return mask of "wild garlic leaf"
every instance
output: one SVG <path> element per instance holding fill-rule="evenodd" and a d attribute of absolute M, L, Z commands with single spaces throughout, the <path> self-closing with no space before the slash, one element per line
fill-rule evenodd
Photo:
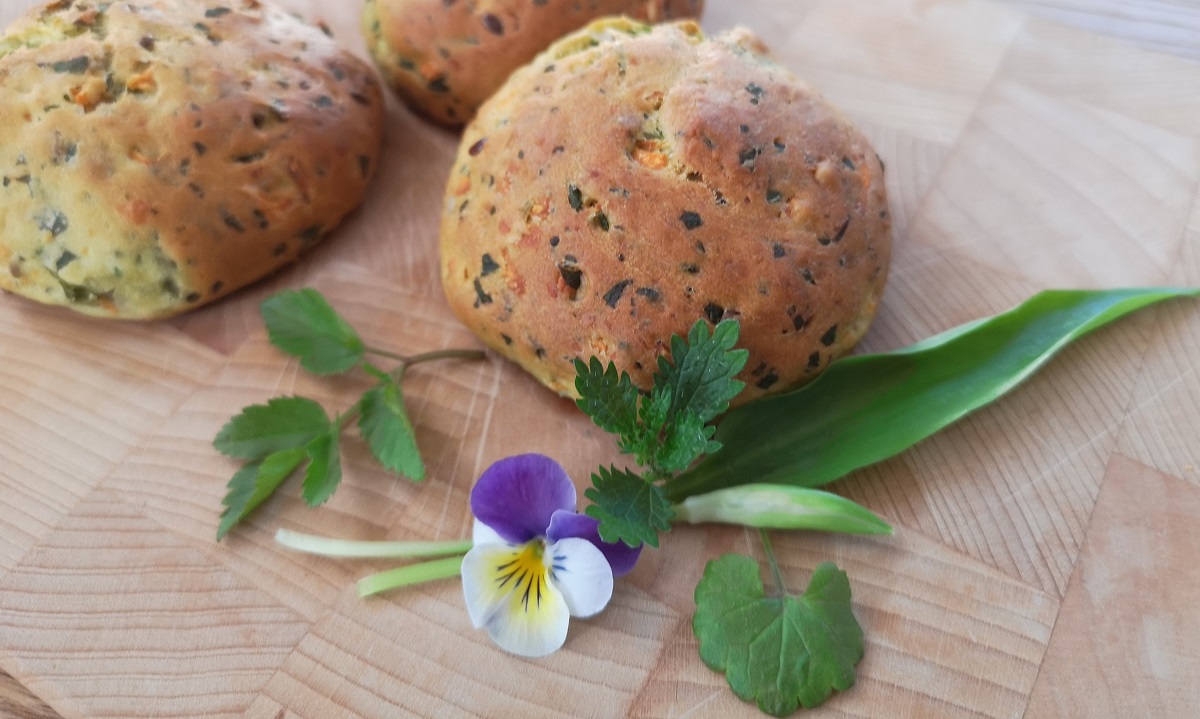
<path fill-rule="evenodd" d="M 285 479 L 293 473 L 306 458 L 304 447 L 291 447 L 270 454 L 260 461 L 252 462 L 245 465 L 233 476 L 227 486 L 229 490 L 222 503 L 226 507 L 221 516 L 217 532 L 217 541 L 221 540 L 229 530 L 271 495 Z"/>
<path fill-rule="evenodd" d="M 616 365 L 610 361 L 606 369 L 597 357 L 592 357 L 588 365 L 579 359 L 575 360 L 576 379 L 575 386 L 580 397 L 575 403 L 599 427 L 607 432 L 618 435 L 624 442 L 634 442 L 639 432 L 638 417 L 639 392 L 632 384 L 628 373 L 622 372 L 618 375 Z"/>
<path fill-rule="evenodd" d="M 586 510 L 586 514 L 600 521 L 598 532 L 603 541 L 611 543 L 622 541 L 630 547 L 646 544 L 658 548 L 658 532 L 669 530 L 673 512 L 670 503 L 666 501 L 661 487 L 646 481 L 637 474 L 624 470 L 600 467 L 592 477 L 593 486 L 585 491 L 585 495 L 592 503 Z"/>
<path fill-rule="evenodd" d="M 342 472 L 339 445 L 339 431 L 331 427 L 331 431 L 315 438 L 306 445 L 304 449 L 310 461 L 307 467 L 302 487 L 302 497 L 309 506 L 318 506 L 328 500 L 339 485 L 342 478 Z"/>
<path fill-rule="evenodd" d="M 400 386 L 389 378 L 384 382 L 363 394 L 360 403 L 359 429 L 376 459 L 387 469 L 406 476 L 415 481 L 424 480 L 426 470 L 417 445 L 413 427 L 405 407 Z"/>
<path fill-rule="evenodd" d="M 315 437 L 330 430 L 331 425 L 329 419 L 322 407 L 313 400 L 302 397 L 283 397 L 269 400 L 266 405 L 252 405 L 244 408 L 241 413 L 231 419 L 218 433 L 213 442 L 217 450 L 231 457 L 253 460 L 261 459 L 272 453 L 305 445 Z"/>
<path fill-rule="evenodd" d="M 670 361 L 660 356 L 658 371 L 655 376 L 655 385 L 672 389 L 672 402 L 667 417 L 674 417 L 686 412 L 692 412 L 705 424 L 727 410 L 729 402 L 744 388 L 744 383 L 732 378 L 745 366 L 749 353 L 745 349 L 734 349 L 739 335 L 739 324 L 733 320 L 721 320 L 710 334 L 705 320 L 699 320 L 691 327 L 686 342 L 678 336 L 672 336 Z"/>
<path fill-rule="evenodd" d="M 762 712 L 781 717 L 793 713 L 799 704 L 809 709 L 823 703 L 835 689 L 843 692 L 855 683 L 855 667 L 864 654 L 863 633 L 851 610 L 851 592 L 846 574 L 828 561 L 816 567 L 805 593 L 799 597 L 783 593 L 769 597 L 765 591 L 757 562 L 750 557 L 728 554 L 709 562 L 695 592 L 696 611 L 693 618 L 693 630 L 698 639 L 701 659 L 711 668 L 724 673 L 732 690 L 743 700 L 755 701 Z"/>
<path fill-rule="evenodd" d="M 903 451 L 969 413 L 1001 397 L 1039 369 L 1067 344 L 1091 331 L 1140 308 L 1174 297 L 1200 296 L 1197 288 L 1138 288 L 1100 291 L 1060 290 L 1039 293 L 1012 310 L 987 319 L 975 321 L 897 351 L 881 354 L 855 356 L 835 361 L 813 382 L 793 392 L 766 398 L 726 413 L 714 438 L 725 448 L 667 483 L 667 493 L 673 501 L 738 484 L 756 482 L 816 487 Z"/>
<path fill-rule="evenodd" d="M 365 346 L 357 332 L 334 310 L 320 293 L 310 287 L 299 290 L 280 292 L 264 301 L 260 307 L 271 343 L 285 352 L 300 358 L 301 366 L 308 371 L 320 375 L 344 372 L 356 366 L 363 358 Z"/>

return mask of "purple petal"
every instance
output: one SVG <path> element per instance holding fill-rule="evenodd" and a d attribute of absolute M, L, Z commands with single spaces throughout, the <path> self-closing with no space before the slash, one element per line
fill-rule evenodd
<path fill-rule="evenodd" d="M 553 513 L 546 535 L 547 540 L 552 543 L 567 537 L 576 537 L 585 539 L 591 542 L 602 552 L 609 563 L 614 577 L 623 576 L 632 570 L 639 558 L 642 547 L 631 548 L 622 542 L 610 543 L 601 540 L 598 533 L 599 520 L 569 509 Z"/>
<path fill-rule="evenodd" d="M 554 513 L 559 510 L 574 511 L 576 504 L 576 489 L 564 469 L 551 458 L 538 454 L 523 454 L 499 460 L 484 471 L 471 492 L 470 503 L 473 515 L 508 541 L 517 544 L 545 535 Z"/>

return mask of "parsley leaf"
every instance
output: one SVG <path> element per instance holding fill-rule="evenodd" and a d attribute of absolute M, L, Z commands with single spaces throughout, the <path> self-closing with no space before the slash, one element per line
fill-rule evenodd
<path fill-rule="evenodd" d="M 272 494 L 281 483 L 294 472 L 306 456 L 305 450 L 297 446 L 270 454 L 260 461 L 253 462 L 245 465 L 236 473 L 227 485 L 229 491 L 222 502 L 226 507 L 221 516 L 217 534 L 218 541 L 222 539 L 229 530 Z"/>
<path fill-rule="evenodd" d="M 669 502 L 665 498 L 662 488 L 629 471 L 600 467 L 592 477 L 593 486 L 585 491 L 585 496 L 594 503 L 586 508 L 586 514 L 601 521 L 597 531 L 603 541 L 611 543 L 622 541 L 632 548 L 644 543 L 654 547 L 658 546 L 658 531 L 668 531 L 674 513 Z"/>
<path fill-rule="evenodd" d="M 323 408 L 313 400 L 301 397 L 283 397 L 270 400 L 266 405 L 252 405 L 245 408 L 219 431 L 213 443 L 218 451 L 232 457 L 253 460 L 261 459 L 269 454 L 303 445 L 319 435 L 330 430 L 331 424 Z"/>
<path fill-rule="evenodd" d="M 309 506 L 318 506 L 328 500 L 341 481 L 342 473 L 337 429 L 331 428 L 330 432 L 316 437 L 305 446 L 304 450 L 310 461 L 306 471 L 302 489 L 302 497 Z"/>
<path fill-rule="evenodd" d="M 699 641 L 701 658 L 712 669 L 724 672 L 731 688 L 742 699 L 756 702 L 760 710 L 778 717 L 795 712 L 798 703 L 809 709 L 824 702 L 835 689 L 843 691 L 855 684 L 855 667 L 864 653 L 862 630 L 851 610 L 849 583 L 845 573 L 829 562 L 821 563 L 815 570 L 803 596 L 767 596 L 756 561 L 749 557 L 730 554 L 709 562 L 695 592 L 696 610 L 692 627 Z"/>
<path fill-rule="evenodd" d="M 307 458 L 301 497 L 312 507 L 325 503 L 341 484 L 342 470 L 339 440 L 346 425 L 357 416 L 360 432 L 376 459 L 388 469 L 421 481 L 426 473 L 404 404 L 399 382 L 407 368 L 420 363 L 444 359 L 483 358 L 483 351 L 464 349 L 441 349 L 408 356 L 366 346 L 354 329 L 338 315 L 318 291 L 307 289 L 281 292 L 262 302 L 261 310 L 271 342 L 288 353 L 298 356 L 303 367 L 316 374 L 338 373 L 357 366 L 377 381 L 350 409 L 331 420 L 319 403 L 303 397 L 274 398 L 265 405 L 247 406 L 218 432 L 213 445 L 225 455 L 251 461 L 232 478 L 217 533 L 218 540 L 276 489 Z M 366 353 L 394 358 L 400 364 L 388 373 L 365 360 Z"/>
<path fill-rule="evenodd" d="M 361 415 L 358 423 L 361 435 L 367 441 L 373 455 L 387 469 L 404 475 L 417 482 L 425 479 L 425 468 L 416 442 L 414 430 L 405 408 L 400 386 L 389 379 L 363 394 L 360 404 Z"/>
<path fill-rule="evenodd" d="M 264 301 L 260 307 L 271 343 L 286 352 L 300 358 L 302 368 L 319 375 L 343 372 L 356 366 L 362 359 L 366 350 L 363 342 L 358 334 L 329 304 L 320 293 L 311 288 L 281 292 Z"/>

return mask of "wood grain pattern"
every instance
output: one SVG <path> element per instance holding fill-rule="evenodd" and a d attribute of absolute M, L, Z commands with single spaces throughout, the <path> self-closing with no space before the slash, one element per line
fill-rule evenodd
<path fill-rule="evenodd" d="M 192 315 L 152 324 L 98 323 L 0 296 L 0 715 L 27 719 L 214 716 L 295 717 L 496 716 L 756 717 L 698 657 L 690 627 L 693 590 L 706 561 L 728 551 L 758 553 L 753 534 L 730 527 L 680 528 L 618 585 L 612 606 L 597 618 L 573 623 L 566 648 L 549 660 L 528 662 L 504 655 L 468 625 L 457 581 L 445 581 L 362 601 L 352 582 L 389 564 L 315 559 L 280 550 L 271 539 L 277 526 L 364 539 L 447 539 L 469 533 L 468 491 L 481 470 L 497 458 L 526 450 L 554 454 L 582 487 L 596 464 L 620 461 L 612 442 L 572 407 L 499 359 L 423 367 L 406 378 L 405 391 L 430 473 L 421 486 L 385 474 L 354 439 L 344 445 L 344 486 L 321 510 L 304 507 L 294 480 L 222 544 L 212 540 L 232 463 L 211 449 L 213 435 L 240 407 L 282 394 L 302 393 L 338 409 L 365 386 L 361 378 L 314 379 L 267 343 L 256 307 L 282 287 L 316 286 L 370 339 L 408 352 L 477 344 L 447 309 L 438 287 L 436 238 L 442 187 L 458 137 L 422 122 L 391 99 L 382 172 L 362 209 L 300 265 Z M 1079 341 L 1010 396 L 905 453 L 833 485 L 895 523 L 894 537 L 862 539 L 796 533 L 775 538 L 788 583 L 800 589 L 817 563 L 830 558 L 848 571 L 868 644 L 855 689 L 834 697 L 819 714 L 843 717 L 1190 717 L 1200 702 L 1196 515 L 1200 510 L 1200 307 L 1177 301 L 1145 312 Z M 890 281 L 864 351 L 888 350 L 1011 306 L 1044 286 L 1200 285 L 1200 7 L 1183 0 L 879 0 L 869 13 L 837 0 L 708 0 L 707 31 L 742 24 L 761 34 L 783 63 L 820 89 L 862 127 L 886 162 L 897 244 Z M 356 4 L 287 0 L 287 6 L 330 25 L 347 49 L 363 54 Z M 7 23 L 34 0 L 0 0 L 0 23 Z"/>

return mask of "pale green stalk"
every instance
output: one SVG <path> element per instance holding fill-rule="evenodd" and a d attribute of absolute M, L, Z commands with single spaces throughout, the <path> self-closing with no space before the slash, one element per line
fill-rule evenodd
<path fill-rule="evenodd" d="M 456 556 L 385 571 L 362 578 L 357 583 L 358 596 L 361 598 L 382 592 L 435 580 L 460 576 L 463 556 Z"/>
<path fill-rule="evenodd" d="M 865 508 L 844 497 L 824 491 L 787 485 L 765 484 L 746 484 L 692 496 L 674 506 L 676 521 L 694 524 L 709 522 L 724 523 L 771 529 L 804 529 L 856 534 L 891 534 L 892 527 Z"/>
<path fill-rule="evenodd" d="M 464 554 L 473 547 L 471 540 L 427 541 L 359 541 L 330 538 L 306 534 L 279 528 L 275 537 L 277 542 L 291 549 L 311 554 L 334 557 L 367 558 L 417 558 Z"/>

